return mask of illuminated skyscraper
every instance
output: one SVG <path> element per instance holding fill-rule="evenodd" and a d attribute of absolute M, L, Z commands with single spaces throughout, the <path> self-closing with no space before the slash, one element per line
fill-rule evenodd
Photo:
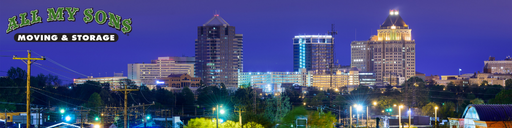
<path fill-rule="evenodd" d="M 329 65 L 331 60 L 332 54 L 331 48 L 334 43 L 334 38 L 330 35 L 298 35 L 293 38 L 294 58 L 294 71 L 299 71 L 299 69 L 304 68 L 308 71 L 312 71 L 316 74 L 328 74 L 330 70 L 329 69 Z"/>
<path fill-rule="evenodd" d="M 195 66 L 196 76 L 202 78 L 205 84 L 210 85 L 219 85 L 223 83 L 230 88 L 236 88 L 238 85 L 238 72 L 243 72 L 243 34 L 235 34 L 235 27 L 230 25 L 222 18 L 217 14 L 202 26 L 198 26 L 198 37 L 195 41 L 195 57 L 196 62 Z"/>
<path fill-rule="evenodd" d="M 398 10 L 390 10 L 390 14 L 378 30 L 378 34 L 371 37 L 370 40 L 364 41 L 353 41 L 351 44 L 351 66 L 355 66 L 362 71 L 366 71 L 375 72 L 377 81 L 381 81 L 387 83 L 391 83 L 391 85 L 396 85 L 396 80 L 389 80 L 392 79 L 396 79 L 400 77 L 404 77 L 407 79 L 414 76 L 416 71 L 415 68 L 415 41 L 411 37 L 411 30 L 407 24 L 403 20 L 400 16 Z"/>

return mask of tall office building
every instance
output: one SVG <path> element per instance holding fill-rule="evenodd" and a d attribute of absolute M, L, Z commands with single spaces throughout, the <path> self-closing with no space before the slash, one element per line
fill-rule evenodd
<path fill-rule="evenodd" d="M 194 76 L 194 64 L 195 62 L 194 57 L 158 57 L 158 60 L 152 60 L 151 63 L 142 63 L 128 64 L 128 79 L 130 79 L 141 82 L 141 84 L 150 85 L 156 85 L 156 80 L 159 78 L 164 78 L 172 74 L 189 74 L 190 76 Z"/>
<path fill-rule="evenodd" d="M 330 35 L 298 35 L 293 38 L 294 60 L 294 71 L 299 71 L 299 69 L 304 68 L 308 71 L 312 71 L 316 74 L 329 74 L 330 69 L 329 66 L 332 61 L 333 54 L 331 48 L 334 44 L 334 38 Z"/>
<path fill-rule="evenodd" d="M 223 82 L 227 87 L 234 88 L 238 87 L 238 72 L 243 72 L 243 34 L 235 34 L 235 27 L 230 25 L 222 18 L 217 14 L 202 26 L 198 26 L 198 37 L 195 41 L 196 73 L 195 75 L 199 77 L 208 85 L 219 85 Z"/>
<path fill-rule="evenodd" d="M 400 16 L 398 10 L 390 10 L 390 13 L 384 22 L 377 31 L 378 35 L 373 35 L 370 40 L 364 41 L 353 41 L 351 44 L 351 65 L 363 71 L 375 72 L 377 82 L 391 83 L 391 85 L 397 85 L 396 78 L 404 77 L 407 79 L 414 76 L 416 71 L 415 68 L 415 41 L 411 37 L 411 30 L 407 24 L 403 20 Z"/>

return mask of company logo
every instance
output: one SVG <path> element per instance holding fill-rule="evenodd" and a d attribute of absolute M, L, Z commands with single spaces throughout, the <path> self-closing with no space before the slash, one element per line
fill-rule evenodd
<path fill-rule="evenodd" d="M 116 33 L 18 33 L 14 35 L 14 40 L 18 42 L 116 42 L 119 38 Z M 83 11 L 84 18 L 82 19 L 86 24 L 90 23 L 95 22 L 100 25 L 102 25 L 108 22 L 108 26 L 113 28 L 126 34 L 130 33 L 132 30 L 132 22 L 131 18 L 126 19 L 122 19 L 122 17 L 111 12 L 107 12 L 100 10 L 94 12 L 93 8 L 88 8 Z M 14 16 L 8 19 L 9 23 L 6 32 L 8 34 L 16 29 L 41 23 L 43 22 L 42 18 L 38 15 L 39 11 L 37 10 L 31 10 L 30 13 L 31 20 L 27 19 L 28 13 L 20 13 L 19 16 Z M 58 7 L 57 9 L 53 8 L 47 8 L 47 13 L 48 17 L 45 22 L 49 22 L 64 21 L 67 19 L 69 21 L 75 22 L 75 16 L 81 9 L 74 7 Z M 68 13 L 67 18 L 63 16 L 66 11 Z M 19 24 L 17 18 L 19 18 L 20 23 Z"/>

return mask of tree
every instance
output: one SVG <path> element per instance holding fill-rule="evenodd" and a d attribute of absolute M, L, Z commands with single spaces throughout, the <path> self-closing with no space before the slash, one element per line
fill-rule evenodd
<path fill-rule="evenodd" d="M 474 104 L 484 104 L 484 101 L 481 99 L 477 98 L 469 101 L 471 102 L 469 103 Z"/>
<path fill-rule="evenodd" d="M 492 104 L 512 104 L 512 89 L 508 89 L 510 90 L 502 90 L 496 95 L 494 99 L 489 100 L 489 103 Z"/>
<path fill-rule="evenodd" d="M 304 104 L 303 103 L 303 99 L 300 97 L 304 94 L 301 91 L 297 91 L 294 86 L 289 86 L 288 88 L 287 86 L 282 94 L 284 96 L 286 96 L 290 98 L 290 103 L 295 106 L 300 105 Z"/>
<path fill-rule="evenodd" d="M 384 109 L 393 107 L 393 105 L 395 105 L 399 103 L 396 99 L 390 97 L 384 96 L 382 97 L 380 97 L 378 101 L 377 102 L 377 103 L 379 107 L 379 108 Z"/>
<path fill-rule="evenodd" d="M 302 106 L 298 106 L 300 107 L 296 107 L 293 109 L 287 114 L 283 117 L 282 121 L 281 126 L 286 126 L 295 125 L 295 121 L 297 117 L 303 116 L 307 116 L 308 115 L 307 110 Z"/>
<path fill-rule="evenodd" d="M 245 128 L 264 128 L 263 125 L 253 122 L 249 122 L 244 125 L 242 126 Z"/>
<path fill-rule="evenodd" d="M 91 114 L 90 113 L 89 117 L 95 117 L 99 115 L 99 112 L 95 110 L 97 110 L 101 107 L 103 106 L 103 101 L 98 93 L 94 92 L 95 93 L 91 94 L 89 98 L 87 103 L 84 106 L 89 109 L 92 109 Z"/>
<path fill-rule="evenodd" d="M 192 113 L 193 114 L 195 112 L 194 109 L 196 107 L 194 103 L 195 103 L 195 98 L 193 93 L 188 86 L 186 86 L 180 91 L 182 92 L 178 95 L 177 102 L 177 103 L 181 103 L 181 109 L 184 110 L 182 113 L 185 114 L 189 113 L 188 114 Z"/>
<path fill-rule="evenodd" d="M 312 106 L 316 106 L 316 107 L 324 105 L 325 104 L 323 103 L 328 101 L 328 97 L 323 93 L 325 92 L 320 91 L 322 92 L 319 92 L 314 96 L 311 98 L 305 98 L 304 101 L 305 101 L 307 105 Z"/>
<path fill-rule="evenodd" d="M 265 102 L 266 104 L 265 115 L 271 122 L 276 123 L 280 122 L 285 115 L 290 111 L 291 107 L 291 105 L 289 101 L 289 98 L 285 96 L 277 96 L 275 97 L 270 99 L 266 99 Z"/>
<path fill-rule="evenodd" d="M 212 119 L 202 118 L 195 118 L 188 121 L 187 127 L 186 125 L 185 128 L 209 128 L 214 127 L 216 126 L 215 119 L 213 122 Z"/>
<path fill-rule="evenodd" d="M 228 120 L 224 122 L 220 124 L 219 123 L 219 128 L 239 128 L 241 127 L 239 122 L 235 122 L 230 120 Z"/>
<path fill-rule="evenodd" d="M 507 79 L 505 82 L 505 89 L 512 89 L 512 79 Z"/>
<path fill-rule="evenodd" d="M 435 116 L 435 107 L 439 107 L 438 106 L 436 103 L 432 102 L 428 103 L 427 105 L 423 106 L 421 110 L 423 114 L 424 115 L 432 117 Z"/>
<path fill-rule="evenodd" d="M 94 92 L 95 93 L 91 94 L 86 105 L 84 106 L 91 108 L 95 108 L 103 106 L 103 101 L 98 93 Z"/>
<path fill-rule="evenodd" d="M 320 111 L 312 111 L 308 113 L 308 122 L 307 122 L 309 126 L 314 127 L 321 127 L 330 128 L 334 127 L 334 123 L 336 122 L 336 117 L 330 112 L 325 113 Z"/>
<path fill-rule="evenodd" d="M 440 109 L 439 111 L 438 109 L 438 116 L 442 119 L 447 119 L 447 117 L 458 117 L 458 114 L 454 111 L 456 111 L 456 105 L 452 102 L 445 102 Z"/>

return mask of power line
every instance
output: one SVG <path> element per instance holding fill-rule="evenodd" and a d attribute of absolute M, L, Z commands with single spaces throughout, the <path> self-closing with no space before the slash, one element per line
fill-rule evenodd
<path fill-rule="evenodd" d="M 47 59 L 48 61 L 53 63 L 68 70 L 80 75 L 87 77 L 87 75 L 82 74 L 73 70 L 62 65 L 51 59 L 47 57 L 45 57 L 46 61 Z M 41 56 L 41 55 L 35 52 L 32 53 L 34 53 L 40 56 Z"/>

